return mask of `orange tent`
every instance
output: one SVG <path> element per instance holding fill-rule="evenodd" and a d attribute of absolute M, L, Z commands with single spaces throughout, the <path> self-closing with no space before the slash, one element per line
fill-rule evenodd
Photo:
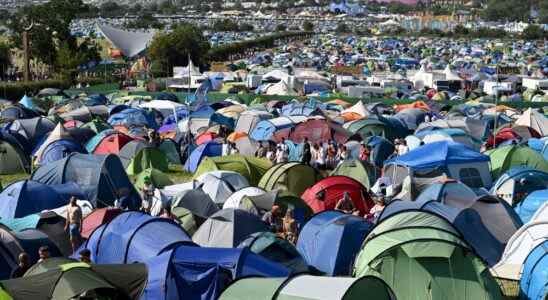
<path fill-rule="evenodd" d="M 354 121 L 355 120 L 359 120 L 364 118 L 365 117 L 355 112 L 344 112 L 346 113 L 342 113 L 341 116 L 344 120 L 346 122 Z"/>
<path fill-rule="evenodd" d="M 232 132 L 227 138 L 228 141 L 233 143 L 237 141 L 237 140 L 241 138 L 249 136 L 248 135 L 248 134 L 244 132 Z"/>
<path fill-rule="evenodd" d="M 343 107 L 344 108 L 348 108 L 348 107 L 352 106 L 352 104 L 348 102 L 341 99 L 336 99 L 326 102 L 329 104 L 339 105 Z"/>
<path fill-rule="evenodd" d="M 409 104 L 405 104 L 395 105 L 394 108 L 396 112 L 403 111 L 401 110 L 412 108 L 418 108 L 426 111 L 430 111 L 430 107 L 423 101 L 416 101 L 414 102 Z"/>

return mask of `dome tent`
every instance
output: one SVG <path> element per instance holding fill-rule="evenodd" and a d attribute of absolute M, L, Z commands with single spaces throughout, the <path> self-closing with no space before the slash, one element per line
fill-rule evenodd
<path fill-rule="evenodd" d="M 223 204 L 235 192 L 249 186 L 247 179 L 238 173 L 230 171 L 213 171 L 211 172 L 205 173 L 200 176 L 194 181 L 189 184 L 189 188 L 193 189 L 198 187 L 202 189 L 205 193 L 209 195 L 213 201 L 218 204 Z"/>
<path fill-rule="evenodd" d="M 364 187 L 369 189 L 374 183 L 375 174 L 374 173 L 375 171 L 373 166 L 365 162 L 357 160 L 344 160 L 342 163 L 338 164 L 334 170 L 330 174 L 330 176 L 347 176 L 361 183 Z"/>
<path fill-rule="evenodd" d="M 345 214 L 339 211 L 324 211 L 311 218 L 303 227 L 300 233 L 297 243 L 297 248 L 308 264 L 323 273 L 334 276 L 350 275 L 352 262 L 358 252 L 365 237 L 373 226 L 363 218 L 351 215 Z"/>
<path fill-rule="evenodd" d="M 526 146 L 508 145 L 491 150 L 487 152 L 491 161 L 491 171 L 493 178 L 497 178 L 505 172 L 516 166 L 524 166 L 548 173 L 548 161 L 546 161 L 542 155 Z"/>
<path fill-rule="evenodd" d="M 394 292 L 397 298 L 401 300 L 412 299 L 503 299 L 497 284 L 479 258 L 475 256 L 465 241 L 460 238 L 460 234 L 446 221 L 433 214 L 417 211 L 403 211 L 389 217 L 377 224 L 364 241 L 362 248 L 354 263 L 354 276 L 374 275 L 384 279 Z"/>
<path fill-rule="evenodd" d="M 536 212 L 544 205 L 548 202 L 548 189 L 539 190 L 535 191 L 530 194 L 522 201 L 515 207 L 515 209 L 523 223 L 528 223 L 533 217 Z"/>
<path fill-rule="evenodd" d="M 240 155 L 233 155 L 218 157 L 204 157 L 200 163 L 194 175 L 194 179 L 205 173 L 218 170 L 231 171 L 238 173 L 247 179 L 251 185 L 257 185 L 260 179 L 267 171 L 271 166 L 271 162 L 265 159 Z"/>
<path fill-rule="evenodd" d="M 259 187 L 267 191 L 272 191 L 277 189 L 281 195 L 293 195 L 299 198 L 307 188 L 313 185 L 322 178 L 321 174 L 315 169 L 310 166 L 295 162 L 278 164 L 270 168 L 262 177 L 258 184 Z"/>
<path fill-rule="evenodd" d="M 524 263 L 522 275 L 520 282 L 520 294 L 522 299 L 541 300 L 545 299 L 548 295 L 548 278 L 546 275 L 546 270 L 548 270 L 548 241 L 544 241 L 543 243 L 536 246 L 528 255 Z"/>
<path fill-rule="evenodd" d="M 138 208 L 141 203 L 140 197 L 134 187 L 131 183 L 118 157 L 114 155 L 88 155 L 75 153 L 61 160 L 42 166 L 35 171 L 30 179 L 49 185 L 60 184 L 72 181 L 79 185 L 88 200 L 96 207 L 102 207 L 113 206 L 115 200 L 118 199 L 118 194 L 122 192 L 126 192 L 129 198 L 130 208 Z"/>

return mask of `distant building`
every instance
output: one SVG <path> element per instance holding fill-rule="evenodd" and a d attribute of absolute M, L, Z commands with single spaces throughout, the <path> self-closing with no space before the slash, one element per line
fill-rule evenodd
<path fill-rule="evenodd" d="M 330 12 L 337 14 L 347 14 L 352 16 L 365 14 L 364 13 L 366 12 L 366 8 L 358 3 L 348 3 L 350 2 L 346 0 L 342 0 L 338 3 L 334 1 L 330 3 Z"/>

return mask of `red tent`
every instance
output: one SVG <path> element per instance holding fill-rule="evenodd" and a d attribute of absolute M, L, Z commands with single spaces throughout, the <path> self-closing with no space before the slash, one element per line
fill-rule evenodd
<path fill-rule="evenodd" d="M 206 143 L 215 139 L 217 136 L 215 133 L 211 132 L 204 132 L 196 137 L 195 141 L 197 145 L 205 144 Z"/>
<path fill-rule="evenodd" d="M 63 125 L 64 127 L 68 129 L 71 128 L 75 128 L 80 127 L 85 124 L 84 123 L 80 121 L 76 120 L 69 120 L 71 121 L 66 121 Z"/>
<path fill-rule="evenodd" d="M 353 201 L 355 207 L 359 210 L 362 215 L 366 214 L 374 204 L 368 193 L 366 188 L 359 182 L 347 176 L 331 176 L 321 180 L 304 192 L 301 197 L 312 209 L 316 213 L 327 210 L 334 209 L 338 201 L 343 198 L 344 192 L 349 192 L 351 200 Z M 316 197 L 323 191 L 325 193 L 323 200 Z"/>
<path fill-rule="evenodd" d="M 128 143 L 133 140 L 133 138 L 123 133 L 119 132 L 115 132 L 104 137 L 99 143 L 93 152 L 95 154 L 118 154 L 122 147 Z"/>
<path fill-rule="evenodd" d="M 122 210 L 118 208 L 101 208 L 94 211 L 86 217 L 83 221 L 82 228 L 82 232 L 81 234 L 83 238 L 88 239 L 96 228 L 104 224 L 108 223 L 121 213 L 122 213 Z"/>

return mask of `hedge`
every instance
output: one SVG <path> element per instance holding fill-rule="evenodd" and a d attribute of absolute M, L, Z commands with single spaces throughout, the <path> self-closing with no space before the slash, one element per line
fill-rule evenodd
<path fill-rule="evenodd" d="M 0 98 L 11 100 L 17 100 L 21 99 L 25 95 L 33 95 L 37 93 L 41 90 L 47 88 L 69 89 L 71 86 L 70 82 L 62 80 L 53 79 L 51 80 L 32 81 L 27 83 L 22 82 L 10 83 L 0 83 Z"/>

